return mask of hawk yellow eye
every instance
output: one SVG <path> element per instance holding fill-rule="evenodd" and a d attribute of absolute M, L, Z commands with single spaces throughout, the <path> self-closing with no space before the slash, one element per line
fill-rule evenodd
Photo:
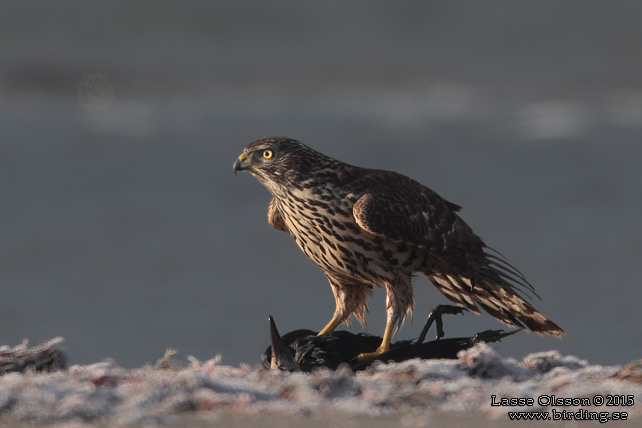
<path fill-rule="evenodd" d="M 267 149 L 263 151 L 262 156 L 265 159 L 271 159 L 273 156 L 273 151 L 268 149 Z"/>

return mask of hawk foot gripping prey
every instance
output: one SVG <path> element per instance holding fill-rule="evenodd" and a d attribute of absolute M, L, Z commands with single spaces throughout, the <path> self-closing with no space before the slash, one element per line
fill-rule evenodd
<path fill-rule="evenodd" d="M 374 352 L 367 352 L 361 353 L 356 357 L 361 361 L 363 361 L 378 357 L 390 351 L 390 346 L 392 334 L 392 330 L 395 326 L 391 323 L 388 323 L 384 331 L 384 335 L 380 345 Z"/>
<path fill-rule="evenodd" d="M 423 343 L 428 332 L 433 323 L 435 323 L 437 332 L 436 339 L 438 340 L 444 337 L 443 322 L 442 316 L 445 314 L 463 314 L 467 309 L 461 307 L 450 305 L 437 305 L 429 314 L 425 324 L 415 344 L 419 345 Z M 386 340 L 386 333 L 379 348 L 378 348 L 373 352 L 360 353 L 357 357 L 359 360 L 364 361 L 381 356 L 389 351 L 391 347 L 383 348 L 384 344 L 390 342 Z"/>
<path fill-rule="evenodd" d="M 262 357 L 263 367 L 288 371 L 301 371 L 308 372 L 318 368 L 336 369 L 341 365 L 347 365 L 354 371 L 366 369 L 375 361 L 390 361 L 399 362 L 414 358 L 431 359 L 445 358 L 450 359 L 456 358 L 459 351 L 469 348 L 480 342 L 496 342 L 519 331 L 515 330 L 508 332 L 500 330 L 489 330 L 478 333 L 471 337 L 439 339 L 424 343 L 421 337 L 415 341 L 400 341 L 392 343 L 389 351 L 370 358 L 359 357 L 376 348 L 382 341 L 381 337 L 365 334 L 356 334 L 345 331 L 336 331 L 320 336 L 309 330 L 296 330 L 281 336 L 278 331 L 274 319 L 269 316 L 270 340 L 271 345 L 266 350 Z M 444 314 L 457 313 L 437 309 L 432 313 Z M 423 331 L 427 331 L 432 323 L 429 316 Z"/>
<path fill-rule="evenodd" d="M 335 160 L 289 138 L 266 138 L 250 143 L 234 163 L 234 172 L 247 170 L 269 190 L 273 197 L 268 208 L 268 223 L 274 228 L 290 234 L 304 253 L 321 268 L 328 280 L 337 304 L 332 319 L 319 333 L 326 336 L 352 315 L 364 325 L 368 297 L 374 287 L 385 287 L 387 320 L 384 335 L 376 350 L 365 352 L 363 358 L 380 355 L 390 349 L 390 341 L 407 315 L 412 313 L 414 299 L 411 280 L 414 273 L 422 273 L 451 301 L 477 314 L 483 309 L 504 324 L 558 337 L 565 332 L 523 298 L 522 292 L 536 295 L 533 288 L 521 273 L 497 253 L 489 249 L 458 214 L 461 207 L 442 198 L 435 192 L 408 177 L 394 172 L 361 168 Z"/>

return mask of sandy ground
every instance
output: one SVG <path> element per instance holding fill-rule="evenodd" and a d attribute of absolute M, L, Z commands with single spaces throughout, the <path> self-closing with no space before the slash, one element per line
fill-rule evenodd
<path fill-rule="evenodd" d="M 334 427 L 341 428 L 388 428 L 396 425 L 401 428 L 410 427 L 418 427 L 439 426 L 455 428 L 467 428 L 471 427 L 482 428 L 537 427 L 549 426 L 564 427 L 576 427 L 581 426 L 582 422 L 568 421 L 553 422 L 547 421 L 512 421 L 507 419 L 498 419 L 475 415 L 461 415 L 439 412 L 424 412 L 426 413 L 409 416 L 380 418 L 330 417 L 326 416 L 296 417 L 271 416 L 253 417 L 226 416 L 214 421 L 200 421 L 196 418 L 180 418 L 176 420 L 175 426 L 190 426 L 196 428 L 212 426 L 228 427 L 232 428 L 253 427 L 275 428 L 280 427 L 291 428 L 304 426 L 308 428 Z M 620 422 L 616 426 L 640 426 L 640 419 L 627 422 Z M 599 425 L 594 422 L 589 425 Z"/>
<path fill-rule="evenodd" d="M 564 426 L 584 426 L 585 421 L 578 422 L 569 418 L 603 417 L 605 423 L 632 426 L 642 423 L 642 407 L 638 402 L 642 394 L 642 363 L 628 367 L 592 365 L 574 356 L 563 356 L 554 351 L 532 354 L 519 361 L 501 356 L 487 344 L 481 344 L 460 353 L 457 360 L 411 360 L 400 363 L 376 364 L 365 371 L 354 373 L 347 367 L 333 371 L 325 369 L 307 373 L 291 373 L 243 365 L 235 367 L 222 364 L 220 358 L 203 362 L 191 357 L 188 363 L 166 359 L 157 364 L 134 369 L 124 369 L 111 360 L 83 366 L 77 365 L 50 373 L 9 373 L 0 377 L 0 426 L 53 426 L 68 427 L 101 426 L 182 426 L 269 427 L 307 426 L 375 427 L 397 425 L 410 428 L 429 425 L 448 426 L 521 426 L 520 422 L 511 419 L 529 414 L 540 415 L 548 423 Z M 502 399 L 521 398 L 523 403 L 502 403 Z M 528 426 L 540 426 L 529 419 Z"/>
<path fill-rule="evenodd" d="M 182 427 L 201 428 L 210 427 L 233 428 L 297 428 L 301 427 L 312 428 L 332 427 L 341 428 L 387 428 L 397 425 L 401 428 L 410 427 L 443 426 L 454 428 L 462 428 L 474 426 L 478 428 L 539 427 L 552 426 L 551 422 L 537 421 L 515 421 L 494 419 L 477 415 L 460 415 L 438 412 L 426 412 L 411 418 L 405 417 L 381 417 L 377 418 L 321 415 L 305 416 L 287 416 L 275 414 L 265 414 L 254 416 L 245 416 L 230 414 L 206 417 L 194 415 L 184 416 L 172 416 L 163 423 L 162 427 Z M 85 423 L 76 421 L 55 425 L 62 428 L 81 428 L 86 426 L 99 427 L 110 427 L 115 426 L 108 422 Z M 572 421 L 557 423 L 553 426 L 566 427 L 577 427 L 579 423 Z M 2 426 L 8 428 L 19 428 L 26 427 L 24 423 L 17 422 Z M 616 426 L 639 426 L 640 420 L 620 423 Z M 27 425 L 33 428 L 50 426 L 48 424 L 40 424 L 36 423 Z M 133 426 L 146 426 L 134 424 Z"/>

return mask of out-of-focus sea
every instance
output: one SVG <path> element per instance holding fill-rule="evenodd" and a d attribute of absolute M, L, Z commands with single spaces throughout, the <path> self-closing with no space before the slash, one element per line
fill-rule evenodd
<path fill-rule="evenodd" d="M 300 328 L 321 329 L 335 309 L 332 294 L 323 275 L 286 235 L 268 227 L 265 217 L 269 193 L 248 174 L 232 175 L 232 163 L 246 144 L 257 138 L 276 135 L 292 136 L 331 156 L 356 165 L 397 171 L 413 177 L 464 208 L 462 215 L 475 231 L 524 273 L 542 297 L 534 305 L 567 330 L 562 341 L 520 332 L 497 346 L 502 355 L 520 357 L 538 350 L 556 349 L 602 364 L 618 364 L 642 357 L 641 215 L 642 201 L 642 4 L 592 1 L 396 3 L 383 2 L 107 2 L 4 2 L 0 14 L 0 344 L 14 345 L 24 338 L 36 342 L 63 335 L 72 363 L 88 363 L 110 357 L 128 368 L 157 360 L 167 347 L 203 359 L 222 353 L 224 364 L 255 363 L 268 343 L 267 316 L 273 314 L 282 332 Z M 415 278 L 415 319 L 406 323 L 397 338 L 415 338 L 429 309 L 447 300 L 424 278 Z M 464 315 L 445 319 L 446 335 L 460 336 L 503 326 L 489 316 Z M 381 335 L 385 320 L 384 292 L 378 289 L 370 303 L 369 330 Z"/>

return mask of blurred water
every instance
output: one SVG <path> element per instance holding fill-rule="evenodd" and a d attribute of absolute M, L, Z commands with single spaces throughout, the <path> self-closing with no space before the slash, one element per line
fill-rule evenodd
<path fill-rule="evenodd" d="M 255 362 L 267 343 L 267 314 L 274 314 L 281 330 L 323 327 L 334 310 L 332 295 L 323 275 L 285 234 L 271 230 L 264 219 L 269 193 L 247 174 L 232 175 L 232 162 L 248 141 L 278 134 L 294 137 L 327 154 L 353 164 L 399 171 L 420 181 L 464 207 L 463 216 L 484 239 L 524 272 L 543 298 L 534 304 L 568 331 L 562 341 L 522 334 L 499 345 L 503 355 L 519 356 L 553 347 L 602 364 L 621 363 L 640 357 L 642 336 L 638 266 L 642 253 L 639 214 L 642 209 L 640 162 L 642 155 L 642 30 L 638 25 L 642 10 L 638 3 L 540 2 L 537 8 L 518 2 L 494 8 L 472 2 L 443 5 L 407 4 L 389 8 L 382 2 L 305 4 L 293 3 L 130 2 L 126 5 L 92 2 L 6 2 L 0 15 L 0 283 L 0 344 L 13 344 L 29 337 L 33 342 L 64 335 L 72 362 L 87 363 L 111 356 L 127 367 L 159 359 L 168 346 L 203 359 L 221 352 L 226 363 Z M 415 322 L 407 322 L 399 337 L 414 338 L 430 308 L 446 300 L 424 279 L 416 278 Z M 446 320 L 447 335 L 464 335 L 501 326 L 489 316 L 466 316 Z M 383 291 L 370 300 L 369 330 L 381 334 L 385 320 Z"/>

